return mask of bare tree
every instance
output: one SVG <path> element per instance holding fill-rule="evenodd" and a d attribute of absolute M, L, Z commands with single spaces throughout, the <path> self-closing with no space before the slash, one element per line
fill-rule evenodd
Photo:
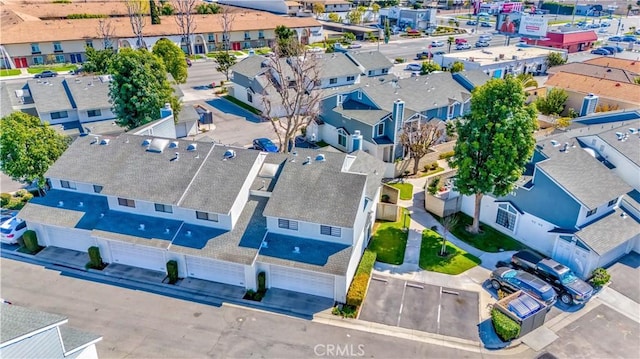
<path fill-rule="evenodd" d="M 267 69 L 264 74 L 268 80 L 268 84 L 261 95 L 264 107 L 263 116 L 272 123 L 274 131 L 278 139 L 281 152 L 287 153 L 291 151 L 295 144 L 295 138 L 304 126 L 308 126 L 311 121 L 317 117 L 319 104 L 321 98 L 320 81 L 320 68 L 316 55 L 302 51 L 299 56 L 289 57 L 273 56 L 266 60 L 265 64 Z"/>
<path fill-rule="evenodd" d="M 97 32 L 98 32 L 98 36 L 102 39 L 103 43 L 103 49 L 113 48 L 113 40 L 115 29 L 110 20 L 106 19 L 100 19 L 99 22 Z"/>
<path fill-rule="evenodd" d="M 180 34 L 183 40 L 186 41 L 187 49 L 187 55 L 192 55 L 192 41 L 191 39 L 197 27 L 194 14 L 195 12 L 196 0 L 174 0 L 173 3 L 175 10 L 175 21 L 179 28 Z"/>
<path fill-rule="evenodd" d="M 440 252 L 440 256 L 447 256 L 446 246 L 447 240 L 446 238 L 448 233 L 450 233 L 453 228 L 457 226 L 459 218 L 454 214 L 442 218 L 440 222 L 443 227 L 443 236 L 442 246 Z"/>
<path fill-rule="evenodd" d="M 125 3 L 133 34 L 137 39 L 137 44 L 138 48 L 142 48 L 146 49 L 146 45 L 144 41 L 143 34 L 143 30 L 146 25 L 146 20 L 145 7 L 143 4 L 147 4 L 149 3 L 142 0 L 125 0 Z"/>
<path fill-rule="evenodd" d="M 400 136 L 400 142 L 408 152 L 410 158 L 414 160 L 414 166 L 413 173 L 417 175 L 419 167 L 419 161 L 430 151 L 430 147 L 436 143 L 440 139 L 443 134 L 443 130 L 436 124 L 430 123 L 424 123 L 419 120 L 405 123 L 403 127 L 403 131 Z"/>
<path fill-rule="evenodd" d="M 231 33 L 233 23 L 235 19 L 236 13 L 233 13 L 230 7 L 224 6 L 220 15 L 219 20 L 222 27 L 223 33 L 223 44 L 224 50 L 229 51 L 230 49 L 230 31 Z"/>

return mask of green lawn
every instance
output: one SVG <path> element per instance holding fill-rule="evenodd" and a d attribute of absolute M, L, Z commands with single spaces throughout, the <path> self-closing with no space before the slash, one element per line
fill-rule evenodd
<path fill-rule="evenodd" d="M 329 144 L 322 140 L 317 142 L 314 144 L 320 148 L 326 147 L 330 145 Z"/>
<path fill-rule="evenodd" d="M 441 172 L 445 170 L 444 168 L 438 166 L 435 170 L 428 169 L 430 170 L 426 172 L 422 171 L 420 173 L 420 177 L 423 177 L 435 174 Z"/>
<path fill-rule="evenodd" d="M 410 221 L 408 210 L 402 207 L 403 213 L 407 215 L 401 215 L 400 221 L 394 222 L 376 222 L 373 236 L 368 248 L 377 254 L 377 261 L 384 263 L 398 265 L 403 263 L 408 234 L 408 232 L 404 232 L 402 224 L 403 218 L 406 222 L 406 227 L 408 228 Z"/>
<path fill-rule="evenodd" d="M 400 190 L 400 199 L 403 200 L 411 200 L 413 197 L 413 185 L 409 183 L 389 183 L 388 185 L 395 188 Z"/>
<path fill-rule="evenodd" d="M 256 54 L 260 55 L 264 55 L 270 52 L 271 52 L 271 48 L 267 47 L 263 47 L 265 48 L 259 48 L 254 50 Z"/>
<path fill-rule="evenodd" d="M 483 251 L 494 253 L 499 252 L 501 248 L 506 251 L 522 249 L 526 247 L 511 237 L 504 234 L 481 222 L 480 225 L 480 233 L 476 234 L 472 234 L 466 230 L 466 227 L 471 225 L 473 218 L 463 213 L 458 213 L 459 220 L 457 226 L 454 227 L 451 232 L 457 238 Z"/>
<path fill-rule="evenodd" d="M 425 229 L 422 234 L 422 239 L 419 263 L 420 268 L 430 271 L 453 275 L 459 274 L 482 263 L 480 259 L 468 253 L 454 245 L 448 242 L 446 248 L 448 255 L 442 258 L 439 254 L 442 244 L 442 236 L 436 232 L 429 229 Z"/>
<path fill-rule="evenodd" d="M 261 111 L 253 107 L 246 104 L 230 95 L 227 95 L 223 97 L 223 98 L 247 110 L 257 115 L 262 115 Z"/>
<path fill-rule="evenodd" d="M 0 72 L 0 76 L 13 76 L 20 75 L 21 71 L 22 70 L 16 69 L 1 69 Z"/>
<path fill-rule="evenodd" d="M 61 72 L 74 70 L 78 69 L 76 65 L 66 64 L 60 64 L 58 65 L 51 65 L 45 66 L 31 67 L 27 69 L 28 73 L 33 74 L 37 74 L 42 72 L 46 70 L 56 71 L 57 72 Z"/>

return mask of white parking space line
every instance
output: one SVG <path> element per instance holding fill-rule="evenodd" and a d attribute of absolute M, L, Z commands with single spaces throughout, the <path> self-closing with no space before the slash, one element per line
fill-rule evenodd
<path fill-rule="evenodd" d="M 439 299 L 438 305 L 437 320 L 437 329 L 436 334 L 440 334 L 440 325 L 441 307 L 441 303 L 443 290 L 441 286 L 440 288 Z"/>
<path fill-rule="evenodd" d="M 397 322 L 397 326 L 400 326 L 401 315 L 402 313 L 404 302 L 405 295 L 407 286 L 407 282 L 405 280 L 404 284 L 400 307 Z"/>
<path fill-rule="evenodd" d="M 405 284 L 409 287 L 421 289 L 424 289 L 424 286 L 412 283 L 407 283 Z"/>

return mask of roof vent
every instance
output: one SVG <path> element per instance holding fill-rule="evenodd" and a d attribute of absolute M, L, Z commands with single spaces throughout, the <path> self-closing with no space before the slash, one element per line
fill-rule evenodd
<path fill-rule="evenodd" d="M 266 240 L 262 242 L 261 247 L 264 248 L 268 248 L 268 243 Z"/>
<path fill-rule="evenodd" d="M 103 139 L 100 141 L 100 145 L 108 145 L 110 141 L 110 139 Z"/>
<path fill-rule="evenodd" d="M 293 253 L 298 254 L 300 254 L 300 248 L 297 246 L 295 246 L 293 250 Z"/>
<path fill-rule="evenodd" d="M 152 140 L 150 139 L 145 139 L 144 141 L 143 139 L 142 146 L 146 146 L 147 147 L 151 144 Z"/>
<path fill-rule="evenodd" d="M 235 157 L 236 155 L 236 154 L 235 150 L 229 149 L 225 151 L 224 155 L 224 159 L 231 159 Z"/>
<path fill-rule="evenodd" d="M 634 134 L 638 132 L 638 129 L 634 128 L 629 128 L 629 130 L 628 130 L 630 134 Z"/>
<path fill-rule="evenodd" d="M 197 149 L 197 145 L 196 143 L 192 143 L 188 145 L 186 149 L 188 150 L 186 151 L 195 151 Z"/>
<path fill-rule="evenodd" d="M 58 204 L 59 207 L 63 207 L 64 206 L 64 202 L 63 201 L 59 201 Z"/>
<path fill-rule="evenodd" d="M 144 231 L 145 229 L 145 224 L 139 224 L 139 228 L 137 228 L 141 231 Z"/>
<path fill-rule="evenodd" d="M 550 141 L 553 147 L 557 147 L 561 144 L 559 142 L 555 140 L 552 140 Z"/>
<path fill-rule="evenodd" d="M 324 154 L 318 154 L 315 159 L 315 160 L 320 162 L 324 162 L 326 159 Z"/>
<path fill-rule="evenodd" d="M 98 144 L 100 142 L 100 138 L 97 136 L 95 136 L 94 139 L 95 140 L 91 143 L 94 144 Z"/>
<path fill-rule="evenodd" d="M 177 141 L 174 141 L 169 144 L 169 148 L 178 148 L 179 144 Z"/>
<path fill-rule="evenodd" d="M 307 156 L 306 161 L 302 164 L 306 165 L 311 163 L 311 157 L 309 156 Z"/>
<path fill-rule="evenodd" d="M 628 218 L 627 217 L 627 214 L 624 212 L 622 212 L 620 216 L 624 219 Z"/>
<path fill-rule="evenodd" d="M 624 136 L 624 134 L 620 132 L 616 132 L 615 134 L 616 134 L 618 140 L 622 140 Z"/>
<path fill-rule="evenodd" d="M 166 139 L 156 138 L 151 141 L 151 143 L 148 147 L 147 151 L 151 152 L 162 153 L 165 148 L 166 148 L 170 140 Z"/>

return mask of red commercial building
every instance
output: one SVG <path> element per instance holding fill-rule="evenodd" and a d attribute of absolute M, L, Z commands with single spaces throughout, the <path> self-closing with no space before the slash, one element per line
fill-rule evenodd
<path fill-rule="evenodd" d="M 571 53 L 590 50 L 598 38 L 596 33 L 592 30 L 585 31 L 547 32 L 545 40 L 526 39 L 527 44 L 564 49 Z"/>

